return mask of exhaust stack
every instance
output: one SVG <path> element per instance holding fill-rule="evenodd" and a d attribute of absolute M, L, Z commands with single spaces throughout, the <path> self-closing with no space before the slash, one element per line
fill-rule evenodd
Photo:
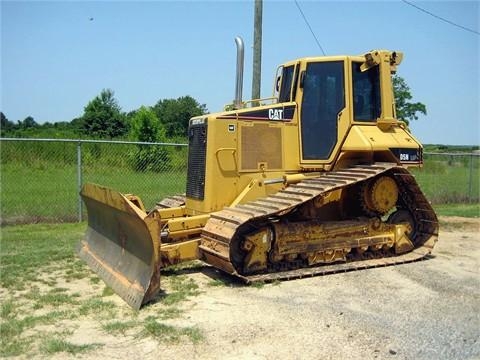
<path fill-rule="evenodd" d="M 244 61 L 244 43 L 242 37 L 235 37 L 235 41 L 237 48 L 237 54 L 236 77 L 235 95 L 234 104 L 234 108 L 238 109 L 242 108 L 242 97 L 243 83 Z"/>

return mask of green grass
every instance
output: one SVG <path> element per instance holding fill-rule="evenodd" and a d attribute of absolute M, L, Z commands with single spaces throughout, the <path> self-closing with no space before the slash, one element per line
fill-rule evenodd
<path fill-rule="evenodd" d="M 172 276 L 168 278 L 170 283 L 171 291 L 168 292 L 166 296 L 161 299 L 161 302 L 166 305 L 173 305 L 186 300 L 188 298 L 199 294 L 198 285 L 194 281 L 194 280 L 182 275 Z"/>
<path fill-rule="evenodd" d="M 480 202 L 480 162 L 478 157 L 474 159 L 471 168 L 472 172 L 470 175 L 470 157 L 451 158 L 447 156 L 430 156 L 425 159 L 425 166 L 421 169 L 413 169 L 412 172 L 415 176 L 420 187 L 430 201 L 435 204 L 450 204 Z"/>
<path fill-rule="evenodd" d="M 143 336 L 149 336 L 156 339 L 160 342 L 179 342 L 182 337 L 186 337 L 192 341 L 193 343 L 197 343 L 203 340 L 203 336 L 201 332 L 198 328 L 194 327 L 177 327 L 169 325 L 164 324 L 157 321 L 154 317 L 150 316 L 145 321 L 143 327 L 143 331 L 138 335 Z"/>
<path fill-rule="evenodd" d="M 0 194 L 0 201 L 2 205 L 1 223 L 64 222 L 75 221 L 78 217 L 78 200 L 77 143 L 15 142 L 6 141 L 1 143 L 2 149 L 0 156 L 2 190 Z M 125 193 L 133 193 L 141 197 L 146 207 L 151 208 L 166 195 L 184 193 L 186 181 L 186 161 L 187 147 L 165 146 L 169 160 L 167 168 L 161 172 L 135 171 L 132 166 L 132 162 L 138 149 L 137 145 L 107 144 L 89 144 L 85 143 L 81 145 L 82 153 L 82 183 L 92 182 L 107 186 Z M 154 159 L 161 167 L 166 163 L 164 159 Z"/>
<path fill-rule="evenodd" d="M 2 337 L 0 339 L 0 356 L 5 357 L 9 357 L 18 356 L 27 353 L 30 349 L 32 345 L 31 339 L 27 338 L 4 338 L 2 333 Z"/>
<path fill-rule="evenodd" d="M 116 172 L 111 169 L 106 169 L 106 171 L 97 172 L 90 175 L 88 170 L 84 178 L 84 182 L 91 182 L 103 185 L 111 188 L 123 193 L 131 193 L 140 196 L 146 208 L 150 209 L 159 201 L 165 197 L 171 195 L 184 193 L 186 184 L 186 172 L 182 171 L 172 172 L 161 174 L 149 172 L 145 173 L 140 173 L 123 169 Z"/>
<path fill-rule="evenodd" d="M 135 328 L 139 325 L 139 321 L 128 320 L 130 321 L 113 321 L 102 325 L 102 329 L 106 332 L 113 335 L 125 335 L 127 331 Z"/>
<path fill-rule="evenodd" d="M 57 307 L 63 305 L 75 305 L 79 303 L 74 296 L 63 293 L 49 292 L 48 293 L 39 295 L 34 301 L 36 301 L 36 308 L 42 308 L 46 306 Z"/>
<path fill-rule="evenodd" d="M 0 336 L 1 346 L 0 355 L 5 356 L 16 356 L 27 352 L 35 341 L 36 336 L 22 337 L 22 335 L 27 329 L 32 329 L 36 326 L 41 325 L 54 324 L 58 321 L 64 319 L 71 318 L 69 312 L 53 311 L 46 314 L 37 316 L 29 315 L 20 318 L 18 313 L 9 312 L 7 316 L 4 312 L 4 308 L 2 306 L 2 322 L 0 328 Z M 40 334 L 37 338 L 41 338 Z"/>
<path fill-rule="evenodd" d="M 230 283 L 226 280 L 222 279 L 211 279 L 213 280 L 209 281 L 207 285 L 213 287 L 217 287 L 228 286 L 229 284 Z"/>
<path fill-rule="evenodd" d="M 33 167 L 21 166 L 2 165 L 2 189 L 0 197 L 2 205 L 2 221 L 8 220 L 22 222 L 38 222 L 46 219 L 71 221 L 75 219 L 75 212 L 77 205 L 75 199 L 78 192 L 76 181 L 76 175 L 74 166 L 66 168 L 53 168 L 41 170 Z"/>
<path fill-rule="evenodd" d="M 79 304 L 78 295 L 69 295 L 66 288 L 56 286 L 54 281 L 49 278 L 59 276 L 51 272 L 61 272 L 77 262 L 74 253 L 74 247 L 85 231 L 85 224 L 35 224 L 31 225 L 9 226 L 1 228 L 1 241 L 0 282 L 2 287 L 8 291 L 9 295 L 2 299 L 0 337 L 2 342 L 1 351 L 1 356 L 14 356 L 29 353 L 32 349 L 32 344 L 43 339 L 43 335 L 38 333 L 30 336 L 23 335 L 28 330 L 35 334 L 34 328 L 39 325 L 53 325 L 64 319 L 74 319 L 77 315 L 74 310 Z M 79 269 L 86 272 L 86 266 L 74 265 Z M 76 351 L 72 346 L 67 352 Z M 41 314 L 36 313 L 37 309 L 42 309 Z M 40 290 L 40 286 L 46 287 L 46 290 Z"/>
<path fill-rule="evenodd" d="M 170 307 L 158 309 L 160 310 L 158 312 L 158 317 L 161 319 L 165 320 L 168 319 L 174 319 L 180 317 L 183 313 L 184 311 L 180 309 L 174 307 L 168 306 Z"/>
<path fill-rule="evenodd" d="M 106 318 L 112 318 L 116 315 L 117 309 L 116 305 L 110 301 L 105 301 L 99 298 L 91 298 L 86 301 L 82 302 L 78 310 L 80 315 L 93 315 L 97 317 Z"/>
<path fill-rule="evenodd" d="M 49 338 L 45 339 L 42 343 L 41 348 L 42 353 L 49 355 L 52 355 L 57 353 L 64 352 L 74 355 L 80 354 L 98 348 L 102 344 L 79 344 L 81 345 L 71 343 L 60 338 L 54 338 Z"/>
<path fill-rule="evenodd" d="M 2 190 L 0 194 L 1 210 L 1 223 L 64 222 L 70 222 L 78 219 L 78 193 L 76 157 L 76 144 L 48 143 L 26 143 L 2 142 L 1 163 L 1 180 Z M 136 146 L 129 145 L 95 144 L 83 144 L 82 149 L 82 183 L 92 182 L 110 187 L 124 193 L 132 193 L 140 196 L 147 208 L 152 208 L 156 202 L 166 196 L 185 192 L 187 148 L 169 147 L 172 166 L 164 172 L 137 172 L 132 169 L 129 158 L 137 150 Z M 411 171 L 416 175 L 419 185 L 433 204 L 480 202 L 480 157 L 471 157 L 467 154 L 461 156 L 425 155 L 425 164 L 423 169 Z"/>
<path fill-rule="evenodd" d="M 96 322 L 99 328 L 111 335 L 126 335 L 128 331 L 134 337 L 150 337 L 160 342 L 169 342 L 190 341 L 195 343 L 204 338 L 197 327 L 178 327 L 158 322 L 179 318 L 185 311 L 177 306 L 183 302 L 200 293 L 198 286 L 193 280 L 184 275 L 173 274 L 163 278 L 168 288 L 168 294 L 156 304 L 152 304 L 144 311 L 128 311 L 108 299 L 113 293 L 111 288 L 98 286 L 94 276 L 85 264 L 75 257 L 74 248 L 84 233 L 86 224 L 33 224 L 26 225 L 8 226 L 1 228 L 0 260 L 0 275 L 1 285 L 5 292 L 0 305 L 0 357 L 19 356 L 29 358 L 64 353 L 71 355 L 79 355 L 97 348 L 101 344 L 76 344 L 69 342 L 67 336 L 73 334 L 79 321 L 86 320 Z M 79 279 L 85 284 L 97 289 L 92 295 L 80 294 L 77 290 L 78 283 L 68 284 Z M 193 264 L 186 264 L 189 269 Z M 168 332 L 165 336 L 162 331 Z"/>
<path fill-rule="evenodd" d="M 70 282 L 75 280 L 82 279 L 86 278 L 91 276 L 91 273 L 82 261 L 76 258 L 75 260 L 64 264 L 65 274 L 65 278 L 66 282 Z M 90 282 L 94 283 L 98 283 L 100 280 L 96 276 L 90 277 Z"/>
<path fill-rule="evenodd" d="M 104 288 L 102 292 L 102 297 L 107 297 L 113 295 L 114 293 L 113 289 L 107 286 L 105 287 Z"/>
<path fill-rule="evenodd" d="M 172 275 L 180 275 L 193 271 L 195 272 L 200 271 L 205 266 L 203 262 L 197 260 L 193 260 L 169 266 L 161 270 L 163 274 Z"/>
<path fill-rule="evenodd" d="M 11 299 L 10 299 L 3 301 L 0 305 L 0 318 L 2 319 L 6 319 L 11 318 L 16 316 L 16 311 L 17 307 L 16 302 Z"/>
<path fill-rule="evenodd" d="M 93 277 L 90 277 L 89 281 L 93 284 L 99 284 L 101 280 L 99 280 L 101 279 L 95 276 L 91 276 Z M 109 295 L 105 295 L 103 296 L 107 296 Z"/>
<path fill-rule="evenodd" d="M 1 164 L 2 190 L 0 194 L 1 210 L 1 223 L 63 222 L 71 222 L 78 220 L 78 200 L 77 171 L 74 165 L 62 167 L 37 168 L 33 166 L 14 164 Z M 147 172 L 138 172 L 128 169 L 111 167 L 98 169 L 85 169 L 83 175 L 83 183 L 92 182 L 110 187 L 124 193 L 132 193 L 141 197 L 145 205 L 149 209 L 165 196 L 185 192 L 186 175 L 184 171 L 179 171 L 162 174 Z"/>
<path fill-rule="evenodd" d="M 475 203 L 473 204 L 448 204 L 434 205 L 434 209 L 438 215 L 443 216 L 455 216 L 471 218 L 476 218 L 480 217 L 480 203 Z"/>
<path fill-rule="evenodd" d="M 255 281 L 251 283 L 250 282 L 249 286 L 255 288 L 260 289 L 265 287 L 266 283 L 262 281 Z"/>
<path fill-rule="evenodd" d="M 25 289 L 25 284 L 29 282 L 36 282 L 41 281 L 41 274 L 37 268 L 44 266 L 49 266 L 51 270 L 63 268 L 67 263 L 72 264 L 77 262 L 74 253 L 74 247 L 84 232 L 86 224 L 43 224 L 16 226 L 9 226 L 1 228 L 1 247 L 0 282 L 2 287 L 20 290 Z"/>

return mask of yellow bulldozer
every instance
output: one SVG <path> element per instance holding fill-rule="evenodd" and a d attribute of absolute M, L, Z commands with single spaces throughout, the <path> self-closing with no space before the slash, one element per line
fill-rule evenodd
<path fill-rule="evenodd" d="M 286 62 L 278 68 L 274 83 L 274 97 L 262 100 L 243 101 L 241 94 L 243 71 L 243 42 L 237 37 L 237 80 L 234 104 L 222 112 L 191 118 L 188 131 L 188 160 L 186 195 L 165 198 L 152 210 L 147 212 L 140 199 L 135 195 L 123 194 L 95 184 L 85 184 L 81 192 L 88 214 L 88 228 L 78 247 L 78 254 L 109 286 L 131 306 L 136 309 L 155 298 L 160 288 L 160 272 L 163 267 L 194 259 L 199 259 L 246 282 L 282 280 L 416 261 L 430 255 L 438 236 L 438 218 L 408 168 L 423 166 L 422 145 L 413 137 L 405 123 L 397 120 L 391 77 L 402 60 L 401 52 L 376 50 L 357 56 L 308 57 Z"/>

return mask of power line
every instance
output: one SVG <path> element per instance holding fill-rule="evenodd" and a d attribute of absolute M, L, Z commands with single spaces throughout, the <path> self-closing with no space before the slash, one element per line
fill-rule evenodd
<path fill-rule="evenodd" d="M 440 20 L 457 27 L 462 29 L 473 33 L 480 36 L 480 32 L 477 31 L 463 26 L 453 22 L 449 20 L 432 13 L 408 1 L 404 0 L 401 0 L 405 3 L 429 15 Z"/>
<path fill-rule="evenodd" d="M 316 36 L 308 21 L 299 4 L 297 1 L 298 0 L 295 0 L 295 3 L 301 14 L 305 22 L 314 38 L 317 44 L 324 56 L 326 55 L 326 54 L 319 42 L 319 41 Z"/>

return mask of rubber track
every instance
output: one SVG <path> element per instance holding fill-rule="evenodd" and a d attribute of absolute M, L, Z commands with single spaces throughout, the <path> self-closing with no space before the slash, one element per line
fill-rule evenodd
<path fill-rule="evenodd" d="M 402 204 L 407 208 L 414 217 L 416 233 L 414 250 L 406 254 L 372 259 L 354 260 L 286 271 L 275 272 L 255 275 L 242 275 L 237 272 L 229 257 L 211 248 L 201 244 L 200 249 L 215 261 L 210 261 L 215 266 L 247 282 L 269 281 L 290 279 L 337 273 L 412 262 L 423 259 L 430 254 L 438 238 L 438 222 L 436 214 L 416 183 L 415 178 L 404 168 L 392 163 L 375 163 L 371 165 L 360 165 L 326 173 L 318 177 L 300 182 L 265 198 L 259 199 L 243 205 L 234 206 L 212 214 L 202 232 L 202 239 L 213 241 L 221 247 L 228 248 L 231 255 L 230 242 L 241 232 L 241 228 L 245 225 L 254 225 L 262 222 L 271 217 L 278 217 L 289 212 L 300 205 L 330 191 L 334 190 L 376 177 L 383 173 L 394 177 L 398 185 Z"/>

